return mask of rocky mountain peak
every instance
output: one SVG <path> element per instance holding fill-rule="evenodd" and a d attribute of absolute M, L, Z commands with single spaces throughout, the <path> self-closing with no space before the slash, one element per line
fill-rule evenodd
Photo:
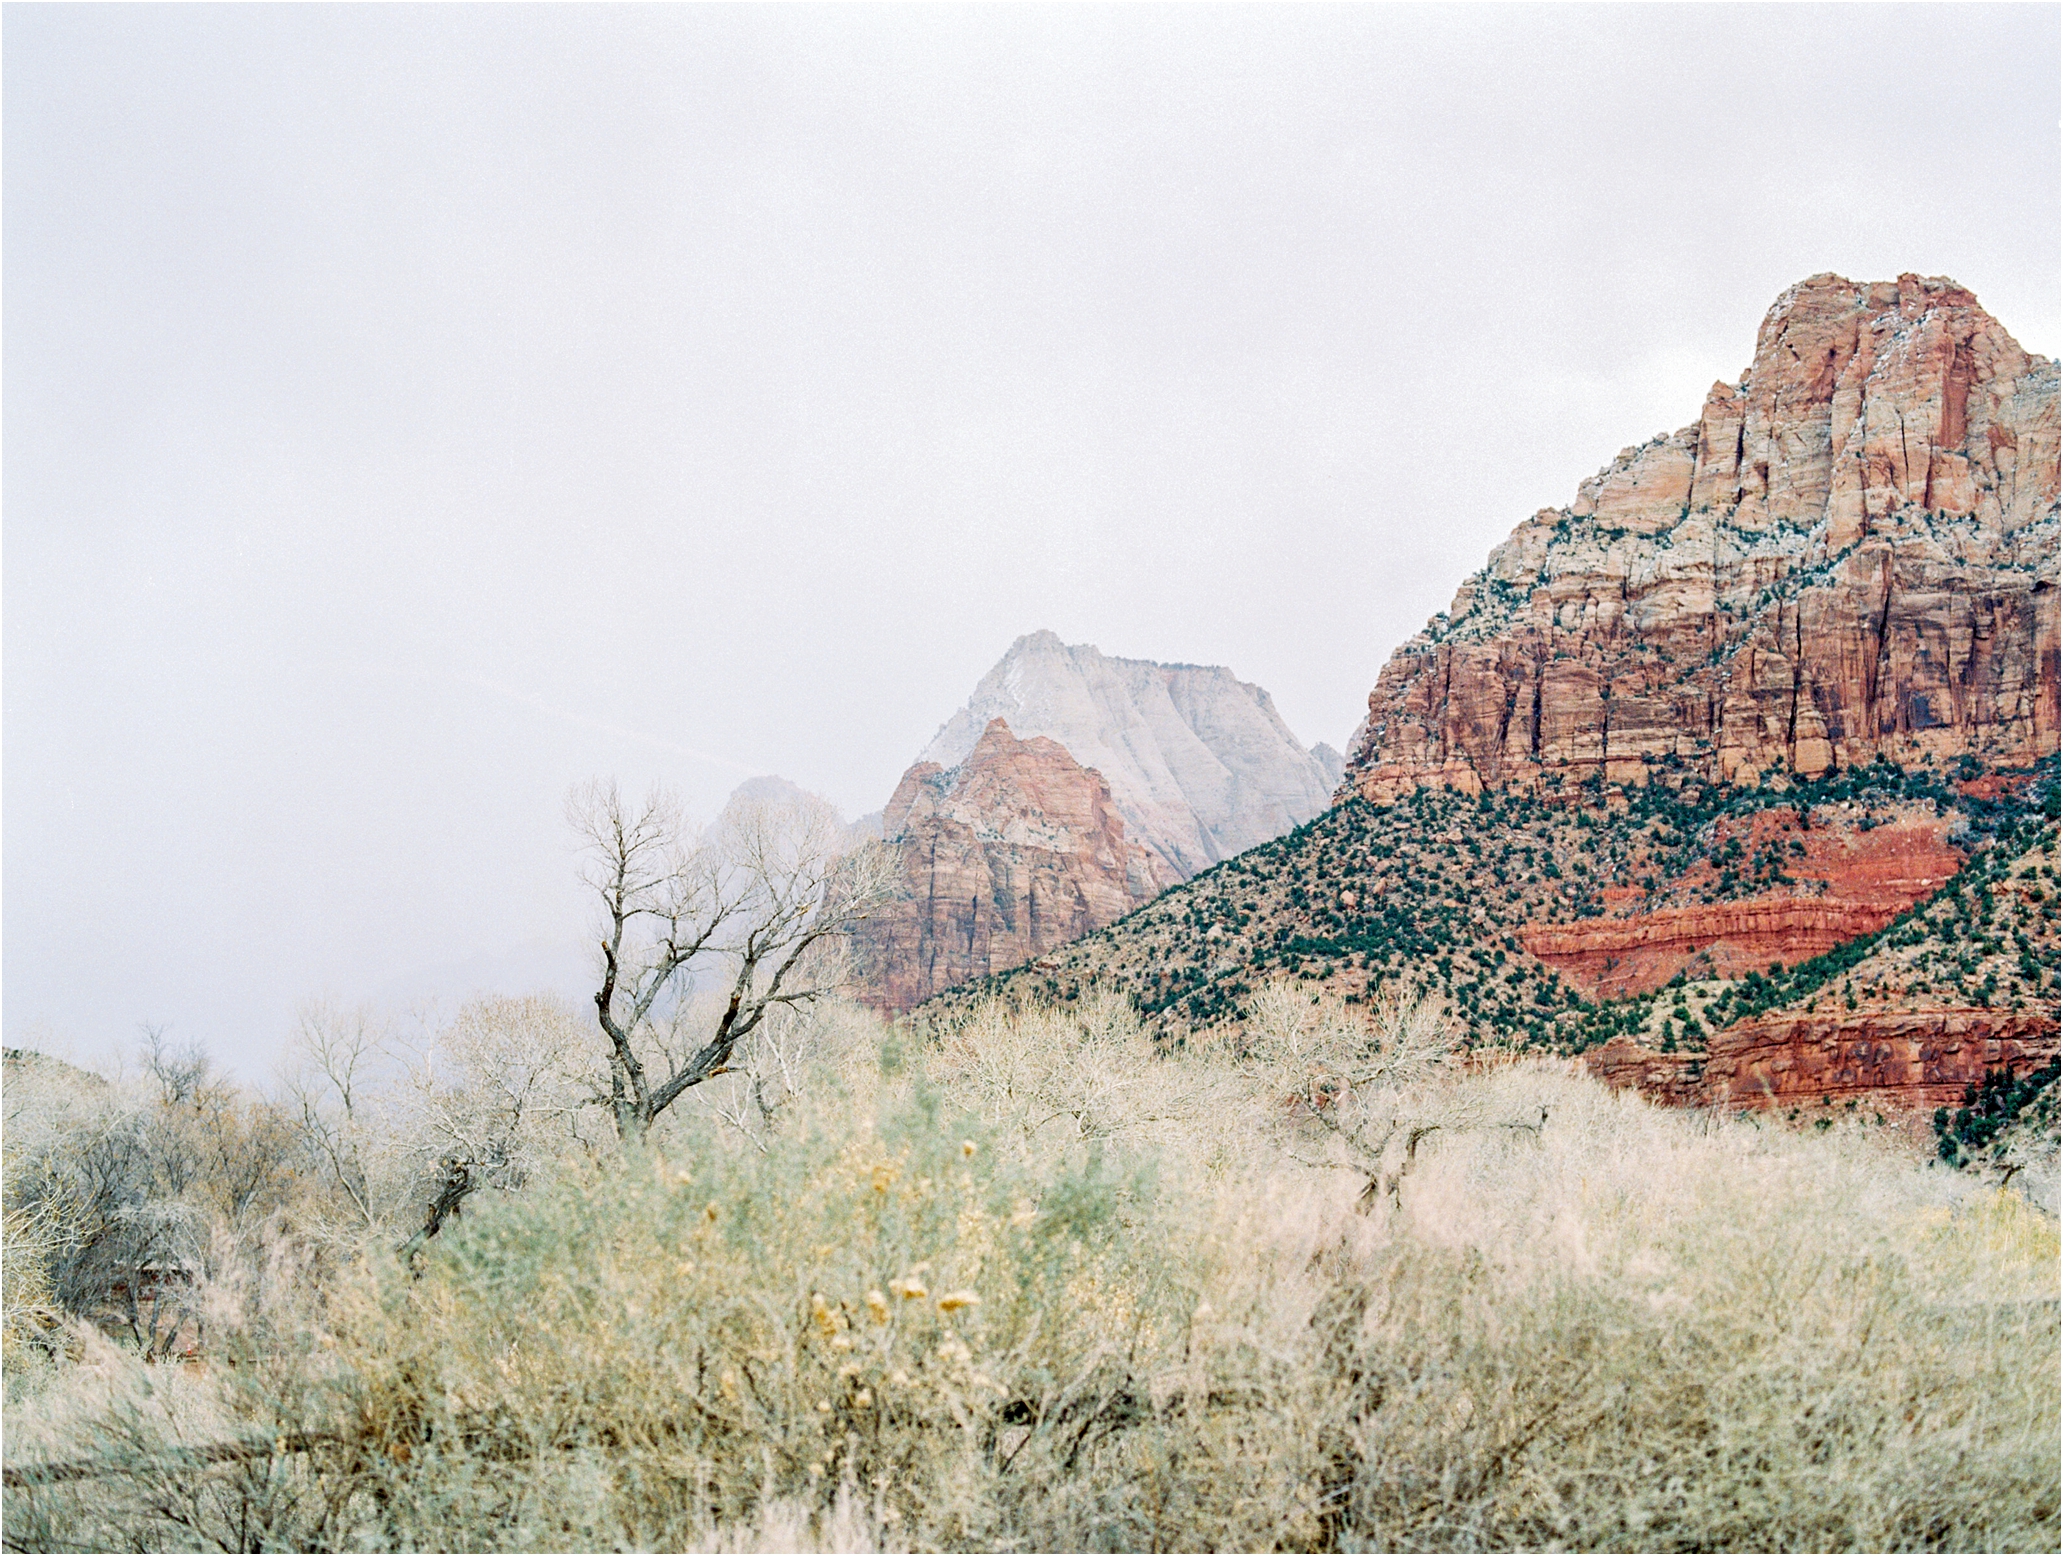
<path fill-rule="evenodd" d="M 1352 788 L 1380 802 L 1422 786 L 1530 788 L 1559 781 L 1644 782 L 1657 767 L 1684 767 L 1731 782 L 1785 770 L 1810 776 L 1884 757 L 1903 764 L 1972 753 L 1991 761 L 2028 762 L 2057 750 L 2058 368 L 2025 351 L 1954 281 L 1910 275 L 1871 284 L 1820 274 L 1787 289 L 1764 317 L 1751 365 L 1736 383 L 1715 383 L 1696 424 L 1628 448 L 1579 488 L 1574 501 L 1522 523 L 1425 631 L 1399 649 L 1381 675 L 1346 762 Z"/>
<path fill-rule="evenodd" d="M 1040 736 L 1018 739 L 1004 718 L 989 719 L 971 750 L 950 767 L 923 760 L 908 769 L 883 814 L 883 827 L 904 879 L 892 907 L 864 926 L 856 940 L 863 1000 L 885 1011 L 903 1011 L 942 989 L 1020 964 L 1112 921 L 1174 882 L 1160 861 L 1129 837 L 1102 774 L 1080 765 L 1058 741 Z"/>
<path fill-rule="evenodd" d="M 1121 659 L 1041 629 L 1018 638 L 906 773 L 881 817 L 881 835 L 904 871 L 898 902 L 860 937 L 861 998 L 894 1012 L 966 980 L 1008 969 L 1118 918 L 1167 887 L 1290 829 L 1325 809 L 1339 781 L 1341 758 L 1328 747 L 1302 748 L 1264 691 L 1221 667 Z"/>
<path fill-rule="evenodd" d="M 1131 837 L 1153 854 L 1170 877 L 1180 879 L 1288 830 L 1326 807 L 1338 779 L 1320 756 L 1302 746 L 1283 721 L 1266 691 L 1221 667 L 1107 657 L 1093 645 L 1068 645 L 1049 629 L 1021 636 L 982 679 L 968 702 L 943 725 L 919 759 L 947 769 L 966 759 L 993 720 L 1002 717 L 1020 740 L 1041 736 L 1060 742 L 1075 760 L 1102 773 Z"/>

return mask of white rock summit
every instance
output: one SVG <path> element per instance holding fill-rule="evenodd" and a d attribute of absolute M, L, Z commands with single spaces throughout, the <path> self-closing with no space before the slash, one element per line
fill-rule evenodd
<path fill-rule="evenodd" d="M 1282 720 L 1266 691 L 1221 668 L 1108 657 L 1091 645 L 1066 645 L 1050 630 L 1021 636 L 979 684 L 969 702 L 943 725 L 919 760 L 955 768 L 971 753 L 991 719 L 1002 718 L 1020 741 L 1042 736 L 1055 740 L 1082 766 L 1100 770 L 1130 835 L 1181 879 L 1288 831 L 1327 807 L 1338 781 L 1340 757 L 1327 747 L 1305 749 Z"/>

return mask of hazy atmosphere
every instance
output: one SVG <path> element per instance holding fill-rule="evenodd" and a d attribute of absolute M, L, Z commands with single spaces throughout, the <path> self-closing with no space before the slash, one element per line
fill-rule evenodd
<path fill-rule="evenodd" d="M 562 802 L 588 776 L 675 783 L 704 816 L 745 776 L 779 772 L 856 814 L 872 810 L 1015 637 L 1042 627 L 1116 655 L 1224 665 L 1266 688 L 1300 740 L 1344 746 L 1382 664 L 1508 531 L 1633 442 L 1692 421 L 1713 379 L 1739 373 L 1778 291 L 1811 273 L 1954 275 L 2030 350 L 2058 353 L 2059 13 L 2054 7 L 1179 8 L 7 7 L 4 12 L 5 1041 L 90 1057 L 160 1022 L 256 1078 L 307 996 L 385 1003 L 574 983 L 584 922 Z"/>

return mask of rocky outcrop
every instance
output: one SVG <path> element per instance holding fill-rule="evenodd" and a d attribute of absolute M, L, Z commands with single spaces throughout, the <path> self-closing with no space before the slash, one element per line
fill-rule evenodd
<path fill-rule="evenodd" d="M 1589 998 L 1613 998 L 1657 990 L 1680 972 L 1692 978 L 1728 978 L 1809 959 L 1885 926 L 1960 871 L 1965 857 L 1949 840 L 1955 822 L 1927 807 L 1912 807 L 1885 820 L 1873 814 L 1818 812 L 1802 815 L 1794 807 L 1774 806 L 1715 826 L 1712 846 L 1721 850 L 1738 839 L 1743 855 L 1755 856 L 1777 845 L 1789 883 L 1783 890 L 1727 900 L 1706 900 L 1716 871 L 1703 859 L 1682 876 L 1659 884 L 1664 896 L 1689 898 L 1678 905 L 1654 906 L 1646 891 L 1606 892 L 1617 911 L 1573 922 L 1528 924 L 1519 931 L 1520 944 Z"/>
<path fill-rule="evenodd" d="M 1618 1036 L 1582 1056 L 1587 1071 L 1615 1090 L 1636 1090 L 1654 1100 L 1675 1106 L 1697 1106 L 1706 1102 L 1700 1091 L 1705 1055 L 1678 1051 L 1662 1053 L 1624 1036 Z"/>
<path fill-rule="evenodd" d="M 1076 761 L 1102 773 L 1132 839 L 1154 854 L 1171 879 L 1181 879 L 1284 833 L 1324 809 L 1338 783 L 1326 760 L 1329 748 L 1304 749 L 1285 724 L 1264 689 L 1239 680 L 1225 667 L 1159 663 L 1109 657 L 1090 645 L 1066 645 L 1050 630 L 1020 637 L 922 753 L 922 760 L 950 768 L 967 757 L 992 721 L 1002 717 L 1019 738 L 1042 736 L 1059 742 Z"/>
<path fill-rule="evenodd" d="M 1663 767 L 1736 783 L 1787 770 L 1811 776 L 1883 757 L 1905 764 L 1972 753 L 1993 764 L 2028 764 L 2058 751 L 2058 366 L 2022 350 L 1961 286 L 1939 277 L 1861 284 L 1822 274 L 1785 291 L 1763 320 L 1752 365 L 1738 382 L 1715 384 L 1695 425 L 1625 450 L 1564 508 L 1544 510 L 1514 532 L 1435 620 L 1384 667 L 1348 755 L 1344 789 L 1384 804 L 1417 787 L 1540 788 L 1597 777 L 1638 784 Z"/>
<path fill-rule="evenodd" d="M 1919 1109 L 1954 1103 L 1989 1071 L 2007 1069 L 2018 1075 L 2039 1067 L 2058 1053 L 2058 1022 L 2052 1013 L 1967 1010 L 1865 1014 L 1844 1019 L 1821 1016 L 1785 1016 L 1747 1022 L 1714 1037 L 1700 1088 L 1719 1107 L 1763 1107 L 1869 1096 Z"/>
<path fill-rule="evenodd" d="M 2058 1020 L 2052 1012 L 1955 1009 L 1923 1012 L 1863 1012 L 1844 1016 L 1787 1014 L 1744 1023 L 1714 1036 L 1705 1055 L 1655 1053 L 1621 1037 L 1586 1055 L 1587 1066 L 1609 1085 L 1638 1088 L 1663 1101 L 1734 1109 L 1832 1105 L 1867 1100 L 1872 1107 L 1926 1110 L 1958 1103 L 1967 1087 L 2002 1068 L 2019 1076 L 2039 1068 L 2058 1054 Z"/>
<path fill-rule="evenodd" d="M 901 877 L 901 891 L 890 909 L 863 925 L 855 941 L 862 1001 L 884 1012 L 901 1013 L 942 989 L 1015 966 L 1114 921 L 1173 881 L 1164 864 L 1130 838 L 1103 776 L 1075 761 L 1060 743 L 1040 736 L 1019 740 L 1001 718 L 991 720 L 964 759 L 950 767 L 922 760 L 906 772 L 881 819 Z"/>
<path fill-rule="evenodd" d="M 1592 997 L 1615 997 L 1658 989 L 1695 960 L 1699 977 L 1731 978 L 1778 963 L 1788 964 L 1824 953 L 1835 946 L 1883 927 L 1896 916 L 1897 909 L 1796 897 L 1764 897 L 1659 910 L 1625 919 L 1599 919 L 1579 925 L 1527 926 L 1518 936 L 1526 951 L 1557 970 L 1573 987 Z"/>

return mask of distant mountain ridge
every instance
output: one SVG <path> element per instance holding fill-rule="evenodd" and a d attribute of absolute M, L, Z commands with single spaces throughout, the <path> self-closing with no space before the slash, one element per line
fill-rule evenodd
<path fill-rule="evenodd" d="M 1067 645 L 1050 630 L 1020 636 L 918 758 L 949 769 L 967 758 L 991 721 L 1001 717 L 1019 740 L 1041 735 L 1056 741 L 1079 763 L 1103 774 L 1130 836 L 1159 858 L 1178 880 L 1289 830 L 1329 805 L 1339 777 L 1330 747 L 1304 748 L 1284 723 L 1267 692 L 1223 667 L 1126 659 L 1105 655 L 1093 645 Z"/>
<path fill-rule="evenodd" d="M 860 927 L 854 938 L 863 1000 L 880 1010 L 899 1013 L 946 988 L 1019 965 L 1113 921 L 1174 882 L 1159 859 L 1129 837 L 1102 774 L 1078 764 L 1058 742 L 1039 735 L 1019 741 L 1001 718 L 992 720 L 966 758 L 949 769 L 923 760 L 909 768 L 883 814 L 883 829 L 902 879 L 893 904 Z"/>
<path fill-rule="evenodd" d="M 897 901 L 856 936 L 860 997 L 882 1011 L 901 1011 L 962 982 L 1020 965 L 1111 922 L 1175 883 L 1300 824 L 1327 808 L 1341 776 L 1341 758 L 1327 745 L 1305 750 L 1283 721 L 1266 691 L 1219 667 L 1115 658 L 1041 630 L 1018 638 L 905 774 L 881 818 L 884 843 L 896 853 L 903 886 Z"/>
<path fill-rule="evenodd" d="M 1954 281 L 1910 275 L 1868 284 L 1820 274 L 1784 291 L 1763 321 L 1749 372 L 1712 388 L 1697 424 L 1624 450 L 1569 503 L 1522 523 L 1434 620 L 1383 667 L 1349 752 L 1339 803 L 1309 825 L 1198 875 L 1116 924 L 945 1003 L 1003 992 L 1073 1000 L 1093 988 L 1129 993 L 1164 1034 L 1245 1020 L 1264 981 L 1290 977 L 1363 1003 L 1391 988 L 1433 994 L 1473 1036 L 1587 1056 L 1599 1074 L 1667 1099 L 1733 1107 L 1934 1109 L 2001 1071 L 2024 1076 L 2054 1062 L 2059 1040 L 2059 447 L 2058 363 L 2026 352 Z"/>

